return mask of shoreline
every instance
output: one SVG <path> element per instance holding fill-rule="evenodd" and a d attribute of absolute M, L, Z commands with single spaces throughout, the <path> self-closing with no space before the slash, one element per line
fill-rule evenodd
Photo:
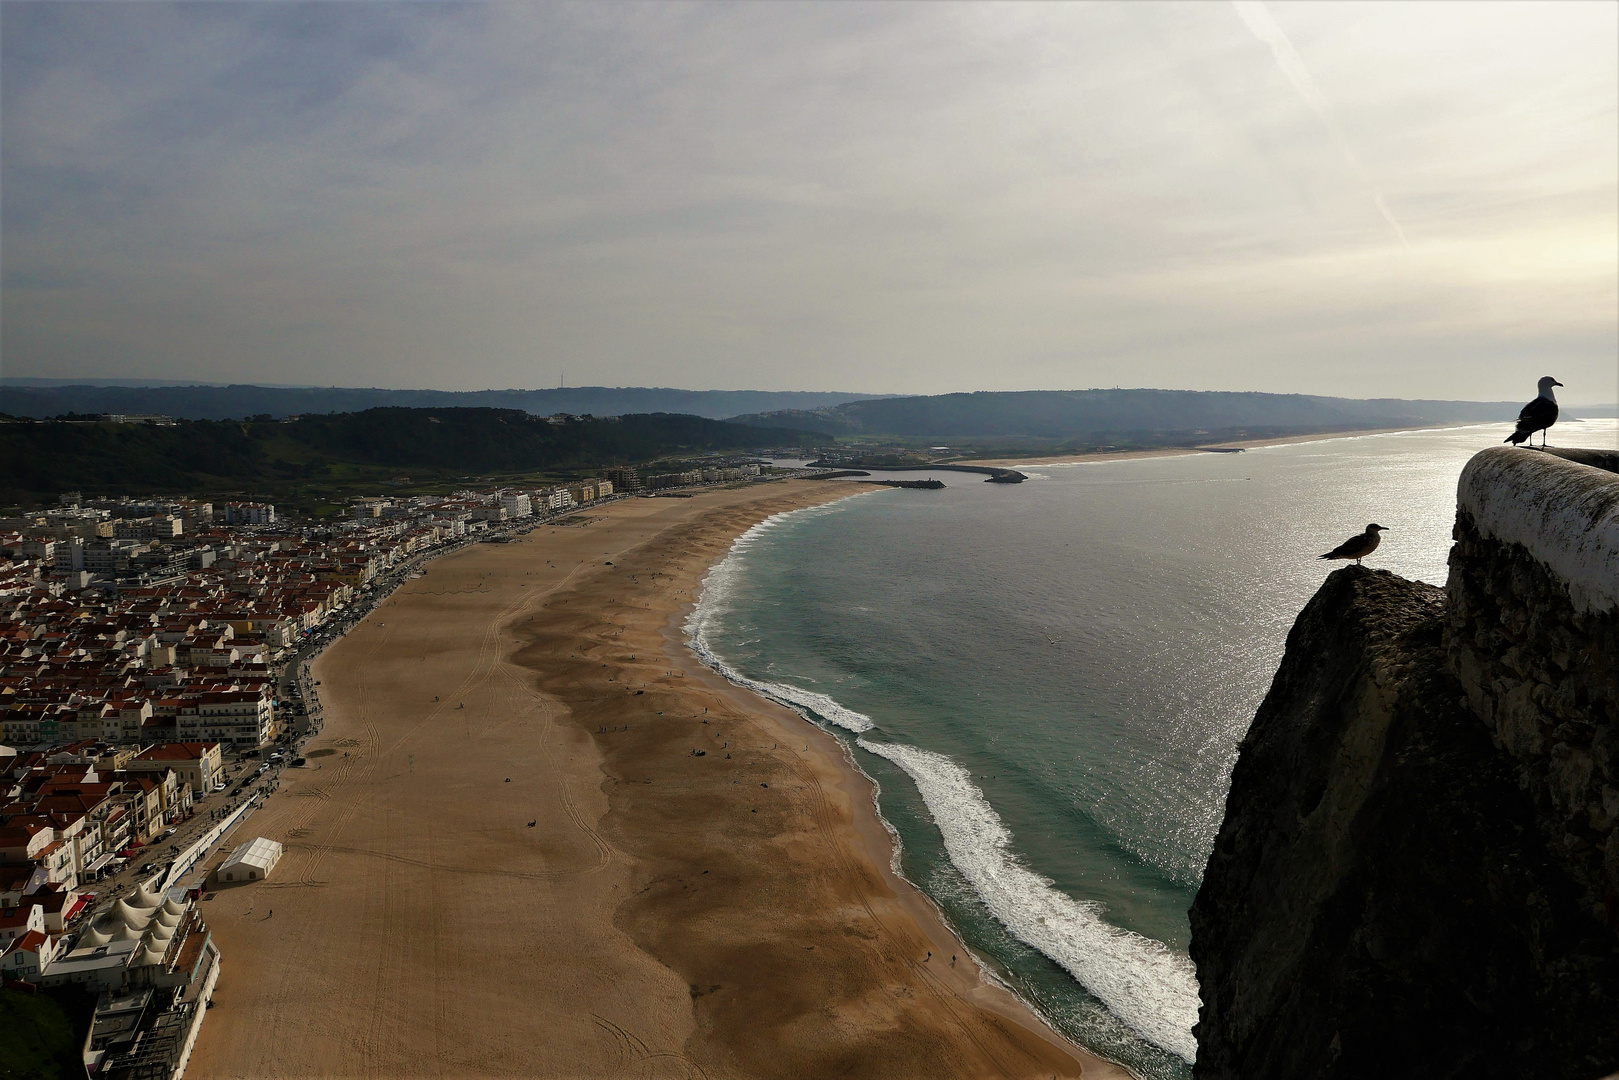
<path fill-rule="evenodd" d="M 872 1010 L 871 992 L 852 996 L 842 984 L 886 967 L 883 980 L 900 999 L 923 998 L 924 1003 L 906 1025 L 895 1016 L 863 1016 L 861 1026 L 842 1034 L 848 1048 L 807 1047 L 784 1033 L 798 1018 L 746 1036 L 699 1019 L 712 1040 L 748 1060 L 742 1075 L 772 1075 L 782 1070 L 781 1053 L 809 1052 L 809 1075 L 848 1068 L 848 1052 L 858 1046 L 858 1073 L 880 1076 L 1017 1075 L 1044 1059 L 1030 1074 L 1128 1078 L 1131 1073 L 1072 1044 L 978 964 L 925 895 L 893 870 L 894 838 L 877 810 L 874 787 L 834 737 L 788 707 L 730 681 L 704 663 L 689 647 L 683 625 L 698 601 L 703 581 L 747 529 L 781 513 L 837 501 L 857 493 L 810 487 L 796 505 L 750 514 L 733 523 L 692 522 L 692 537 L 674 537 L 671 550 L 647 552 L 645 561 L 629 564 L 638 573 L 661 564 L 677 566 L 681 600 L 664 608 L 659 626 L 639 640 L 657 640 L 666 675 L 641 685 L 644 691 L 680 688 L 675 701 L 695 709 L 687 719 L 688 739 L 746 753 L 714 761 L 744 774 L 732 782 L 749 814 L 772 814 L 774 798 L 758 792 L 802 784 L 833 822 L 764 821 L 765 835 L 727 829 L 722 836 L 686 843 L 686 853 L 661 844 L 638 853 L 667 873 L 702 874 L 698 866 L 721 858 L 721 849 L 749 849 L 750 864 L 769 859 L 780 843 L 808 847 L 818 841 L 846 849 L 811 859 L 819 878 L 832 863 L 846 880 L 829 891 L 845 894 L 849 884 L 873 877 L 863 896 L 840 895 L 846 914 L 835 919 L 779 909 L 767 920 L 765 904 L 734 911 L 731 928 L 755 946 L 781 950 L 766 972 L 750 972 L 730 964 L 730 978 L 757 979 L 749 994 L 762 1001 L 780 990 L 783 936 L 809 951 L 826 952 L 837 944 L 831 933 L 882 942 L 900 950 L 846 960 L 836 980 L 795 1007 L 816 1013 Z M 626 904 L 614 918 L 643 948 L 699 987 L 720 970 L 687 937 L 713 918 L 712 908 L 678 915 Z M 611 784 L 607 825 L 617 810 L 643 846 L 656 813 L 628 792 L 613 766 L 647 766 L 645 754 L 608 754 L 603 768 Z M 765 891 L 796 875 L 779 863 L 762 874 Z M 958 1033 L 964 1022 L 987 1029 L 962 1042 Z M 985 1049 L 983 1039 L 992 1032 L 1008 1044 Z M 791 982 L 813 980 L 816 974 L 800 968 Z M 621 642 L 629 631 L 623 628 L 600 643 Z M 1008 1069 L 1007 1052 L 1028 1062 Z M 858 908 L 859 930 L 844 924 Z M 963 1007 L 990 1013 L 990 1025 Z M 928 1009 L 922 990 L 944 1007 Z M 751 823 L 737 804 L 734 822 Z M 945 959 L 947 952 L 960 958 L 953 969 Z M 723 797 L 723 782 L 706 794 Z M 784 933 L 781 920 L 798 924 Z"/>
<path fill-rule="evenodd" d="M 474 545 L 429 564 L 317 659 L 327 726 L 252 819 L 251 833 L 282 841 L 287 852 L 269 880 L 212 892 L 200 907 L 223 951 L 222 978 L 192 1061 L 198 1075 L 696 1077 L 824 1075 L 1125 1078 L 1131 1074 L 1072 1045 L 976 964 L 924 895 L 892 872 L 893 841 L 877 812 L 870 785 L 834 738 L 794 712 L 723 680 L 687 649 L 679 628 L 705 574 L 745 529 L 779 512 L 848 496 L 804 480 L 702 492 L 687 500 L 627 499 L 540 527 L 506 545 Z"/>
<path fill-rule="evenodd" d="M 731 679 L 706 663 L 692 647 L 684 627 L 702 599 L 700 590 L 671 616 L 663 631 L 665 656 L 697 665 L 698 677 L 715 691 L 747 707 L 772 714 L 789 730 L 808 729 L 806 750 L 813 745 L 842 773 L 846 788 L 856 796 L 854 828 L 873 864 L 880 870 L 884 882 L 919 925 L 940 957 L 958 948 L 964 962 L 944 973 L 952 985 L 976 1004 L 1022 1026 L 1034 1019 L 1038 1026 L 1032 1032 L 1068 1053 L 1080 1054 L 1086 1077 L 1115 1077 L 1138 1080 L 1135 1073 L 1066 1037 L 993 971 L 956 930 L 933 898 L 903 874 L 898 865 L 899 837 L 882 813 L 877 782 L 861 769 L 842 740 L 792 707 Z M 705 568 L 702 578 L 731 554 L 729 548 Z M 816 505 L 828 505 L 859 493 L 851 492 Z"/>

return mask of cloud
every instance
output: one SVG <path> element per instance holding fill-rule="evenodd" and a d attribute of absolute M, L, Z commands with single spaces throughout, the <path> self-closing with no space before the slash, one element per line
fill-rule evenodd
<path fill-rule="evenodd" d="M 1346 161 L 1368 188 L 1372 201 L 1402 245 L 1410 247 L 1403 228 L 1388 207 L 1382 193 L 1370 179 L 1365 168 L 1330 111 L 1302 58 L 1272 16 L 1263 0 L 1232 0 L 1233 5 L 1244 23 L 1258 39 L 1269 46 L 1278 66 L 1311 110 L 1323 124 Z"/>
<path fill-rule="evenodd" d="M 1254 58 L 1254 34 L 1223 5 L 300 4 L 0 4 L 0 237 L 6 254 L 0 346 L 7 375 L 110 375 L 467 388 L 585 382 L 909 392 L 1150 382 L 1171 386 L 1519 398 L 1524 371 L 1556 359 L 1562 381 L 1609 382 L 1619 335 L 1619 124 L 1611 5 L 1311 5 L 1288 9 L 1288 32 L 1311 62 L 1310 93 L 1332 103 L 1330 126 Z M 1410 248 L 1390 244 L 1367 174 L 1409 229 Z"/>

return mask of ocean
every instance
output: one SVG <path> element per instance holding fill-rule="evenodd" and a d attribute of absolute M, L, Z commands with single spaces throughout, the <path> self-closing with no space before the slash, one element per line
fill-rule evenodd
<path fill-rule="evenodd" d="M 877 782 L 879 811 L 898 839 L 898 869 L 927 894 L 990 970 L 1072 1039 L 1155 1080 L 1190 1078 L 1198 1000 L 1186 917 L 1218 827 L 1237 746 L 1268 686 L 1295 616 L 1335 564 L 1315 558 L 1374 521 L 1389 530 L 1368 564 L 1441 586 L 1445 581 L 1458 473 L 1470 455 L 1501 440 L 1505 425 L 1336 438 L 1220 453 L 1026 467 L 1023 485 L 987 484 L 968 474 L 940 473 L 945 490 L 882 490 L 775 517 L 747 532 L 712 570 L 686 629 L 695 652 L 727 677 L 788 705 L 840 738 L 857 766 Z M 1615 446 L 1619 421 L 1599 420 L 1554 429 L 1568 445 Z"/>

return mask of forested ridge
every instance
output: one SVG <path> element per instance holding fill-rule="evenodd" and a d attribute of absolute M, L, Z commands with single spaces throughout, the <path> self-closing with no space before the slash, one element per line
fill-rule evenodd
<path fill-rule="evenodd" d="M 601 468 L 642 463 L 665 457 L 733 452 L 768 446 L 801 446 L 827 440 L 813 433 L 780 428 L 761 428 L 679 414 L 643 414 L 609 418 L 575 417 L 553 420 L 517 410 L 376 408 L 357 413 L 305 416 L 295 420 L 179 421 L 172 426 L 99 421 L 86 417 L 0 423 L 0 498 L 9 503 L 75 490 L 113 494 L 200 491 L 263 483 L 357 479 L 399 470 L 421 475 L 489 474 Z"/>

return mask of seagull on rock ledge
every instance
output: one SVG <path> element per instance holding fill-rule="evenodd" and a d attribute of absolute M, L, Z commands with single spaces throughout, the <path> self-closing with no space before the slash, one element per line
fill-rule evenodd
<path fill-rule="evenodd" d="M 1541 431 L 1544 447 L 1546 438 L 1545 431 L 1557 421 L 1559 408 L 1551 388 L 1564 386 L 1549 375 L 1538 380 L 1539 393 L 1536 399 L 1525 405 L 1518 416 L 1515 431 L 1504 441 L 1519 445 L 1530 439 L 1535 431 Z"/>
<path fill-rule="evenodd" d="M 1364 532 L 1349 539 L 1331 551 L 1318 557 L 1325 560 L 1354 559 L 1358 565 L 1363 558 L 1371 554 L 1380 544 L 1380 532 L 1385 531 L 1383 527 L 1374 523 L 1367 526 Z"/>

